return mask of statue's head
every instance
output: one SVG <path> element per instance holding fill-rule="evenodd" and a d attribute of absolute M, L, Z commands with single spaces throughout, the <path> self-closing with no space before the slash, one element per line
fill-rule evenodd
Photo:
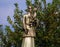
<path fill-rule="evenodd" d="M 28 9 L 25 10 L 28 12 L 36 12 L 37 10 L 38 9 L 34 6 L 30 6 L 32 5 L 28 6 Z"/>
<path fill-rule="evenodd" d="M 32 10 L 32 6 L 28 6 L 26 10 L 24 11 L 28 12 L 31 12 Z"/>
<path fill-rule="evenodd" d="M 31 12 L 32 10 L 32 6 L 28 6 L 28 11 Z"/>
<path fill-rule="evenodd" d="M 28 11 L 30 12 L 34 11 L 35 13 L 37 10 L 37 8 L 36 7 L 28 6 Z"/>

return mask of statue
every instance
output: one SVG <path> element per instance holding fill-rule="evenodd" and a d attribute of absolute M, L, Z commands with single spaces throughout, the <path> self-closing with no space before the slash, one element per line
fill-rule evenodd
<path fill-rule="evenodd" d="M 36 36 L 35 33 L 35 29 L 37 25 L 38 21 L 37 23 L 36 12 L 37 9 L 35 7 L 34 10 L 32 10 L 32 7 L 30 6 L 29 5 L 28 10 L 27 15 L 26 13 L 23 17 L 23 26 L 25 31 L 23 35 L 23 38 L 22 47 L 35 47 L 34 42 L 34 37 Z M 31 11 L 35 11 L 33 12 Z"/>

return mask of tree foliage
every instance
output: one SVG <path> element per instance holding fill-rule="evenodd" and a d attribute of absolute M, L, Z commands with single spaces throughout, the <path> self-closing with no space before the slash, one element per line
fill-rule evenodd
<path fill-rule="evenodd" d="M 46 0 L 34 0 L 34 2 L 33 4 L 31 0 L 26 0 L 26 2 L 27 8 L 30 4 L 33 8 L 36 7 L 37 9 L 37 17 L 39 20 L 39 25 L 36 30 L 36 32 L 35 43 L 36 47 L 59 47 L 60 45 L 60 34 L 59 36 L 60 32 L 60 0 L 52 0 L 52 3 L 46 3 Z M 6 26 L 7 35 L 8 39 L 8 41 L 6 45 L 8 45 L 5 47 L 10 47 L 13 43 L 15 46 L 16 47 L 21 47 L 21 42 L 22 44 L 21 40 L 22 40 L 23 29 L 22 26 L 23 28 L 22 21 L 23 12 L 21 9 L 19 12 L 19 8 L 17 3 L 15 3 L 15 8 L 16 6 L 14 13 L 14 17 L 13 15 L 14 19 L 14 23 L 8 15 L 8 18 L 7 19 L 9 23 L 12 27 L 14 30 L 14 31 L 11 30 L 9 26 Z M 42 3 L 43 3 L 43 4 L 42 5 Z M 11 44 L 11 45 L 10 46 L 10 44 Z"/>
<path fill-rule="evenodd" d="M 14 17 L 14 21 L 11 20 L 10 16 L 7 17 L 7 19 L 10 25 L 12 26 L 13 30 L 10 30 L 12 29 L 8 26 L 6 26 L 6 32 L 8 33 L 7 37 L 8 35 L 8 43 L 7 47 L 11 47 L 11 45 L 14 45 L 16 47 L 20 47 L 21 46 L 22 34 L 22 20 L 21 22 L 22 18 L 22 10 L 19 10 L 18 4 L 16 3 L 14 4 L 16 8 L 15 8 L 14 12 L 14 16 L 12 17 Z"/>

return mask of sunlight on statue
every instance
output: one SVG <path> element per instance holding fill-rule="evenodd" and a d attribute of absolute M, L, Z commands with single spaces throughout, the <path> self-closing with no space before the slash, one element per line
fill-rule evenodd
<path fill-rule="evenodd" d="M 28 9 L 27 15 L 26 13 L 23 17 L 23 23 L 24 31 L 23 38 L 22 47 L 35 47 L 34 42 L 34 37 L 36 36 L 35 33 L 35 29 L 37 25 L 38 21 L 37 23 L 36 12 L 37 9 L 35 7 L 33 10 L 31 6 L 29 6 Z"/>

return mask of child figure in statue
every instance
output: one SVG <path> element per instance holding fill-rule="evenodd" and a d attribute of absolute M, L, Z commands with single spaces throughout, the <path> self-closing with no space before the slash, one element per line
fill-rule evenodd
<path fill-rule="evenodd" d="M 35 29 L 37 25 L 36 12 L 36 10 L 38 9 L 34 8 L 34 13 L 31 6 L 29 6 L 28 9 L 27 15 L 26 13 L 23 17 L 23 25 L 25 32 L 23 35 L 23 38 L 22 47 L 35 47 L 34 42 L 35 33 Z"/>

